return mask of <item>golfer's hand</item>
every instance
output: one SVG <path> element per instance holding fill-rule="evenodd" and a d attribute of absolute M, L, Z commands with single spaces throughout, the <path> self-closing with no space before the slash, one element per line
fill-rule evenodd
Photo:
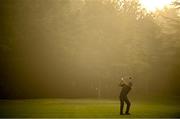
<path fill-rule="evenodd" d="M 124 84 L 124 80 L 122 76 L 119 86 L 122 86 Z"/>
<path fill-rule="evenodd" d="M 121 81 L 124 81 L 124 78 L 122 76 Z"/>

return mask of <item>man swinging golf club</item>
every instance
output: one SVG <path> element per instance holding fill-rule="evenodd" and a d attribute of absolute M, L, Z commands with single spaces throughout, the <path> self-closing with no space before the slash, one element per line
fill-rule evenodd
<path fill-rule="evenodd" d="M 121 81 L 119 85 L 120 86 L 122 87 L 120 94 L 120 115 L 123 115 L 124 114 L 123 111 L 124 106 L 124 102 L 127 104 L 126 111 L 125 113 L 127 115 L 131 114 L 129 112 L 131 103 L 130 102 L 127 96 L 129 92 L 130 91 L 132 86 L 132 82 L 131 81 L 132 77 L 129 77 L 129 81 L 130 80 L 128 83 L 123 80 L 125 79 L 121 78 Z"/>

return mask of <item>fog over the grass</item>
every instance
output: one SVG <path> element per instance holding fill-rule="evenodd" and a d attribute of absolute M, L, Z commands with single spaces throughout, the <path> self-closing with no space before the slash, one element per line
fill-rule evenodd
<path fill-rule="evenodd" d="M 133 76 L 133 89 L 131 93 L 132 96 L 148 96 L 159 95 L 164 96 L 168 95 L 179 96 L 180 73 L 180 20 L 178 11 L 179 9 L 178 4 L 169 9 L 151 14 L 147 14 L 145 10 L 140 8 L 136 2 L 128 2 L 128 0 L 124 0 L 124 2 L 117 4 L 117 0 L 112 1 L 110 0 L 30 0 L 0 0 L 0 26 L 0 66 L 0 98 L 24 98 L 61 97 L 65 98 L 69 97 L 86 98 L 117 98 L 120 90 L 118 84 L 122 76 L 126 77 Z"/>

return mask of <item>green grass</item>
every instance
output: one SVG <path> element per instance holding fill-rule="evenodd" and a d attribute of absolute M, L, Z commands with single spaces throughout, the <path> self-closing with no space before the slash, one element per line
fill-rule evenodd
<path fill-rule="evenodd" d="M 132 101 L 131 115 L 126 115 L 120 116 L 119 113 L 119 101 L 117 100 L 104 100 L 76 99 L 30 99 L 28 100 L 0 100 L 0 117 L 32 117 L 48 117 L 46 118 L 55 117 L 77 117 L 81 118 L 79 117 L 103 118 L 107 118 L 132 117 L 137 117 L 135 118 L 142 117 L 172 117 L 170 118 L 176 117 L 180 117 L 180 105 L 175 103 L 173 102 L 175 101 L 152 101 L 150 102 L 146 101 L 140 102 L 136 101 Z"/>

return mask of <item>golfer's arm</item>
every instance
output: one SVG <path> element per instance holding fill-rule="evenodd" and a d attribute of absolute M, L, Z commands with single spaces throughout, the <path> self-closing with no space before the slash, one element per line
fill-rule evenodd
<path fill-rule="evenodd" d="M 118 85 L 120 86 L 124 86 L 122 85 L 126 84 L 124 80 L 121 80 L 120 84 Z"/>

